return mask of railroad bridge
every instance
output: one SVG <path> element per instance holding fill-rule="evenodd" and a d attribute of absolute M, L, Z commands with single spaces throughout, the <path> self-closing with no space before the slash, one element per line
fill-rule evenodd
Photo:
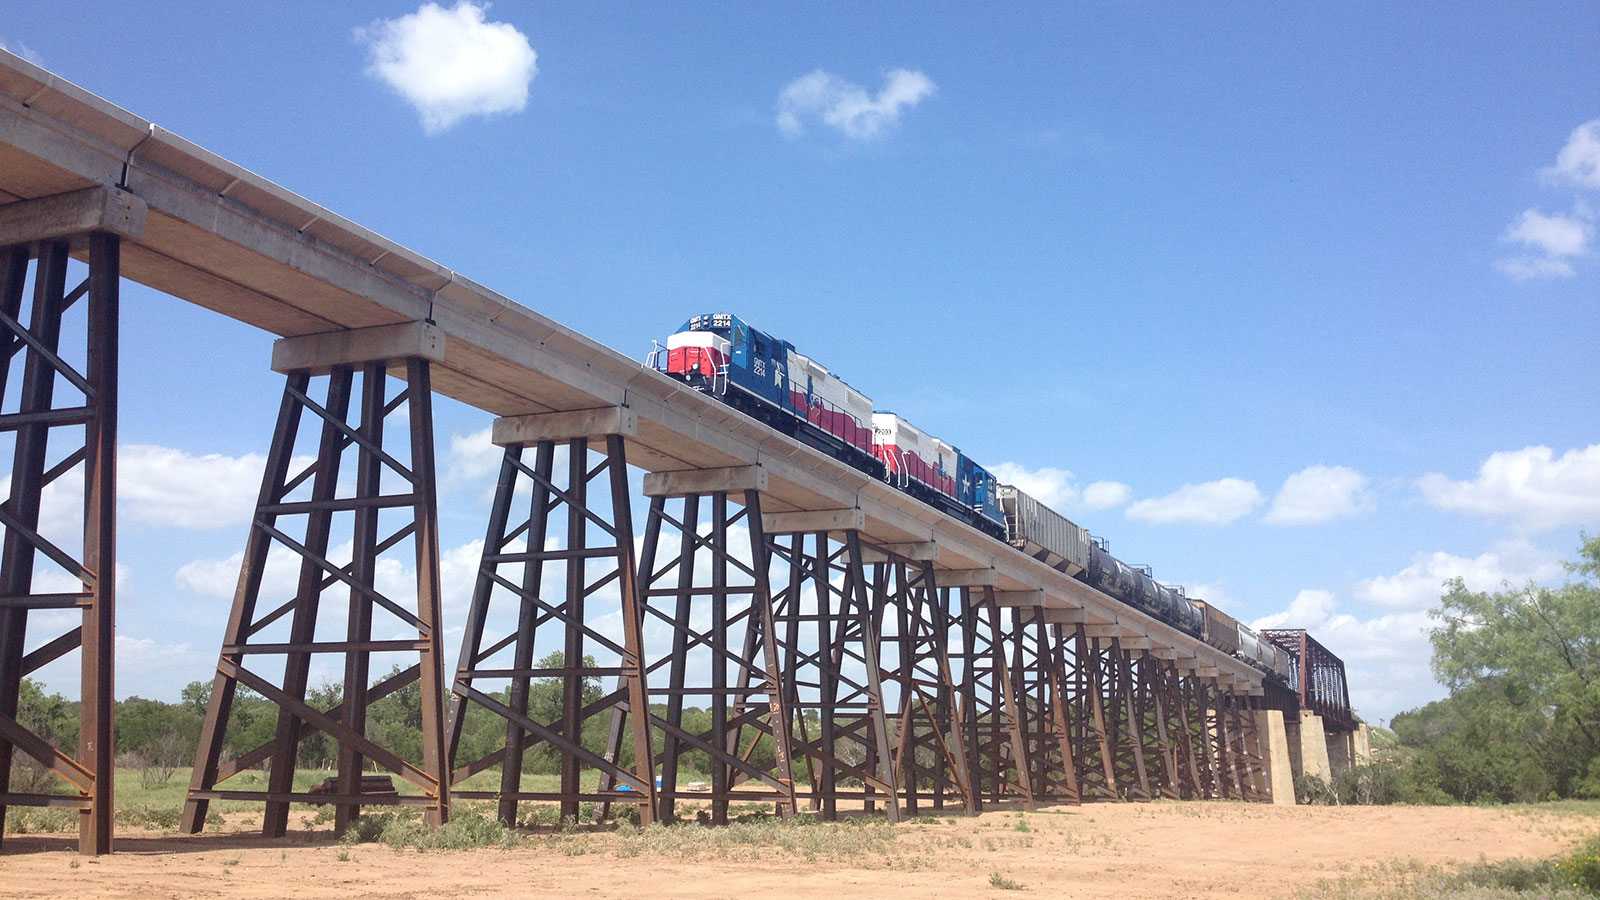
<path fill-rule="evenodd" d="M 281 336 L 272 354 L 284 391 L 218 661 L 182 826 L 198 832 L 214 799 L 262 800 L 266 835 L 283 834 L 291 802 L 333 802 L 341 827 L 365 805 L 419 805 L 433 823 L 447 819 L 452 798 L 494 799 L 508 819 L 521 801 L 635 807 L 643 823 L 663 818 L 691 796 L 724 822 L 731 802 L 770 801 L 781 814 L 881 808 L 892 820 L 921 808 L 1166 797 L 1292 801 L 1292 772 L 1325 772 L 1360 755 L 1341 662 L 1302 631 L 1267 635 L 1294 658 L 1293 676 L 1283 682 L 533 311 L 10 54 L 0 50 L 0 336 L 4 351 L 0 431 L 13 445 L 9 496 L 0 508 L 0 823 L 6 806 L 47 805 L 80 809 L 82 853 L 112 849 L 114 579 L 118 364 L 118 286 L 126 278 Z M 490 412 L 504 459 L 455 671 L 445 670 L 431 398 L 437 392 Z M 73 753 L 52 746 L 16 721 L 21 678 L 73 652 L 81 659 L 82 739 Z M 421 696 L 423 752 L 410 760 L 366 734 L 369 704 L 404 689 Z M 266 697 L 280 710 L 273 740 L 230 760 L 221 753 L 231 705 L 240 687 Z M 73 471 L 82 472 L 83 532 L 41 534 L 41 494 Z M 338 743 L 338 773 L 317 794 L 295 791 L 296 748 L 318 731 Z M 320 653 L 343 661 L 342 700 L 322 709 L 307 697 L 312 658 Z M 60 777 L 64 793 L 12 793 L 11 760 L 20 750 Z M 557 790 L 528 792 L 520 773 L 526 749 L 541 743 L 562 760 Z M 473 759 L 458 751 L 464 722 L 473 716 L 503 719 L 504 744 Z M 544 678 L 562 686 L 560 717 L 542 722 L 529 714 L 530 683 Z M 81 610 L 81 624 L 57 635 L 28 630 L 30 612 Z M 384 559 L 403 559 L 415 581 L 386 594 L 375 574 Z M 709 759 L 711 781 L 692 790 L 677 777 L 686 752 Z M 292 559 L 294 591 L 274 596 L 264 570 L 281 556 Z M 362 773 L 378 768 L 408 783 L 400 793 L 363 792 Z M 604 753 L 585 747 L 580 736 L 597 716 L 609 731 Z M 81 590 L 42 592 L 43 571 L 63 572 Z M 266 787 L 246 790 L 232 776 L 266 766 Z M 646 505 L 635 511 L 629 468 L 643 469 Z M 709 731 L 685 725 L 689 705 L 710 710 Z M 559 668 L 539 667 L 536 647 L 562 650 Z M 596 699 L 582 693 L 593 678 L 606 685 Z"/>

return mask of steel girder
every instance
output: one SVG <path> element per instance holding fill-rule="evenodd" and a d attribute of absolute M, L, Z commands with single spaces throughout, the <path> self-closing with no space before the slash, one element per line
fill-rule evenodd
<path fill-rule="evenodd" d="M 79 851 L 88 855 L 112 850 L 113 788 L 113 685 L 116 459 L 119 238 L 97 231 L 87 235 L 88 274 L 80 284 L 68 290 L 70 241 L 63 239 L 0 248 L 0 396 L 4 396 L 13 369 L 22 369 L 16 409 L 0 413 L 0 434 L 11 434 L 13 457 L 8 497 L 0 507 L 0 708 L 0 834 L 10 806 L 58 806 L 80 810 Z M 18 718 L 22 679 L 76 649 L 81 649 L 80 733 L 76 754 L 65 753 Z M 82 466 L 81 502 L 67 506 L 82 510 L 81 528 L 54 529 L 40 519 L 44 491 Z M 12 763 L 17 750 L 75 791 L 69 794 L 12 791 Z M 29 613 L 54 610 L 79 610 L 80 624 L 29 649 Z M 84 323 L 71 322 L 74 344 L 63 347 L 71 307 L 87 296 Z M 76 590 L 39 591 L 39 585 L 53 577 L 78 583 Z M 34 260 L 31 303 L 24 317 L 30 261 Z M 82 373 L 69 360 L 82 345 L 85 363 Z"/>
<path fill-rule="evenodd" d="M 358 373 L 351 365 L 335 366 L 326 378 L 325 400 L 312 399 L 310 371 L 289 373 L 203 725 L 182 825 L 191 834 L 202 829 L 211 799 L 265 800 L 263 834 L 278 837 L 285 833 L 290 802 L 334 803 L 338 826 L 345 827 L 365 803 L 422 806 L 430 823 L 448 818 L 449 782 L 445 775 L 444 710 L 433 427 L 428 361 L 413 357 L 405 362 L 404 389 L 389 398 L 387 364 L 366 362 L 359 370 L 359 410 L 353 409 Z M 421 759 L 408 759 L 366 736 L 369 706 L 401 691 L 416 695 L 422 735 Z M 230 715 L 238 689 L 252 690 L 278 707 L 275 738 L 222 762 Z M 338 772 L 333 789 L 323 793 L 296 793 L 293 781 L 302 743 L 320 731 L 338 744 Z M 340 696 L 320 709 L 307 694 L 312 660 L 316 654 L 337 654 L 344 662 Z M 413 783 L 420 794 L 373 796 L 361 791 L 361 771 L 369 761 Z M 414 597 L 386 594 L 376 579 L 381 561 L 409 556 L 414 568 Z M 263 578 L 278 554 L 297 568 L 296 586 L 287 600 L 268 599 L 271 582 Z M 408 459 L 401 462 L 384 443 L 386 422 L 403 406 L 407 409 Z M 220 783 L 263 762 L 270 766 L 266 791 L 218 789 Z M 295 451 L 303 422 L 318 426 L 315 457 L 300 469 Z M 324 612 L 336 613 L 342 603 L 345 620 L 342 639 L 317 641 Z M 370 684 L 372 654 L 416 659 Z M 329 558 L 336 533 L 351 535 L 350 561 Z M 353 494 L 341 497 L 341 463 L 354 456 Z M 258 659 L 284 661 L 280 680 L 262 673 Z M 416 637 L 373 639 L 377 629 L 383 633 L 406 632 Z M 399 493 L 385 493 L 385 480 L 403 486 Z"/>
<path fill-rule="evenodd" d="M 447 751 L 454 786 L 491 767 L 499 766 L 499 790 L 453 789 L 456 797 L 498 800 L 498 818 L 514 825 L 520 800 L 559 800 L 562 818 L 577 819 L 582 801 L 638 803 L 641 823 L 654 822 L 656 799 L 647 717 L 628 712 L 647 709 L 632 515 L 623 436 L 609 434 L 598 447 L 585 438 L 536 442 L 530 468 L 521 443 L 506 446 L 456 671 L 447 726 Z M 542 743 L 560 759 L 560 788 L 554 793 L 522 790 L 524 755 Z M 489 748 L 474 748 L 475 759 L 460 760 L 462 732 L 467 719 L 487 715 L 504 720 L 504 740 Z M 583 745 L 585 723 L 602 713 L 611 717 L 612 752 L 604 757 Z M 555 716 L 529 709 L 532 679 L 549 679 L 560 688 Z M 623 634 L 620 642 L 596 626 L 620 612 Z M 580 765 L 599 770 L 600 790 L 583 790 Z M 610 677 L 616 686 L 594 697 L 586 696 L 585 687 Z M 560 654 L 557 666 L 540 666 L 540 648 Z M 513 508 L 525 493 L 528 512 L 513 516 Z M 624 730 L 632 766 L 621 765 Z M 613 665 L 597 665 L 590 653 L 597 651 Z M 556 456 L 565 456 L 557 473 Z"/>

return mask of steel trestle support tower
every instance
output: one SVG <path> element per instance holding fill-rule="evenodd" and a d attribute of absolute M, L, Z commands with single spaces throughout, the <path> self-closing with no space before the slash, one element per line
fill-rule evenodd
<path fill-rule="evenodd" d="M 278 341 L 273 367 L 286 373 L 285 388 L 202 729 L 181 828 L 193 834 L 202 828 L 212 799 L 265 800 L 264 835 L 284 835 L 291 802 L 331 802 L 342 830 L 366 803 L 420 806 L 432 824 L 448 819 L 438 546 L 430 360 L 443 343 L 431 325 L 415 324 Z M 421 758 L 409 759 L 367 735 L 370 706 L 400 692 L 414 692 L 421 717 Z M 225 763 L 230 716 L 238 690 L 249 689 L 277 707 L 274 738 L 256 747 L 238 747 Z M 321 731 L 337 745 L 337 773 L 326 791 L 297 790 L 295 778 L 307 740 Z M 330 656 L 343 657 L 338 696 L 315 698 L 309 693 L 313 661 Z M 412 783 L 416 793 L 372 792 L 362 774 L 368 761 Z M 222 783 L 264 762 L 269 767 L 266 790 L 221 787 Z M 390 559 L 411 561 L 414 577 L 396 585 L 379 579 L 380 564 Z M 403 408 L 406 449 L 385 445 L 386 428 Z M 313 450 L 308 463 L 295 454 L 305 423 Z M 348 535 L 350 560 L 335 559 L 334 551 Z M 393 665 L 373 683 L 373 659 Z M 402 389 L 390 397 L 391 370 L 401 374 Z M 342 624 L 343 637 L 331 641 L 317 636 Z M 354 479 L 341 479 L 346 457 L 353 457 Z M 323 381 L 322 400 L 313 399 L 312 380 Z M 289 592 L 286 599 L 274 596 L 276 586 Z"/>
<path fill-rule="evenodd" d="M 0 834 L 10 807 L 53 806 L 79 810 L 79 852 L 98 855 L 112 850 L 113 790 L 113 683 L 116 534 L 115 526 L 120 240 L 142 234 L 145 205 L 116 188 L 94 188 L 17 204 L 0 230 L 0 394 L 10 399 L 11 376 L 20 370 L 16 407 L 0 410 L 0 434 L 9 437 L 13 457 L 8 495 L 0 506 L 0 749 Z M 18 720 L 22 679 L 75 650 L 81 650 L 79 736 L 76 754 L 65 752 Z M 80 623 L 42 642 L 29 634 L 30 614 L 77 610 Z M 68 523 L 44 514 L 44 492 L 53 487 L 68 494 Z M 17 751 L 33 763 L 38 776 L 20 792 L 12 778 Z M 79 282 L 71 271 L 71 257 L 85 258 L 88 271 Z M 71 793 L 55 792 L 63 781 Z"/>

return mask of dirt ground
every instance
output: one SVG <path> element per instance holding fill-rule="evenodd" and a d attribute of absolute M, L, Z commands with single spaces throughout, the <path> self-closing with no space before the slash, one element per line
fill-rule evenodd
<path fill-rule="evenodd" d="M 1274 897 L 1369 866 L 1396 862 L 1432 865 L 1554 855 L 1600 830 L 1600 816 L 1539 808 L 1279 807 L 1225 803 L 1156 803 L 990 810 L 975 818 L 945 816 L 899 825 L 888 840 L 832 860 L 760 845 L 707 850 L 692 858 L 650 852 L 620 856 L 621 838 L 609 833 L 531 835 L 515 850 L 396 851 L 380 845 L 342 846 L 324 829 L 270 842 L 247 830 L 250 817 L 233 815 L 227 826 L 196 837 L 119 832 L 117 854 L 99 859 L 79 858 L 68 836 L 9 836 L 0 863 L 0 897 L 16 900 L 51 897 L 224 898 L 443 898 L 450 897 L 611 898 L 885 897 L 960 898 L 1038 895 L 1065 898 L 1207 898 Z M 1021 887 L 1007 890 L 992 885 L 992 877 Z"/>

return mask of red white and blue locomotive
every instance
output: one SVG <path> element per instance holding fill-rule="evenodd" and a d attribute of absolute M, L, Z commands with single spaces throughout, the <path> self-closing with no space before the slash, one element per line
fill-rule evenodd
<path fill-rule="evenodd" d="M 999 484 L 994 476 L 953 445 L 926 432 L 896 414 L 875 409 L 872 400 L 784 340 L 757 329 L 730 313 L 693 316 L 652 353 L 649 365 L 806 444 L 870 474 L 1112 596 L 1271 673 L 1288 677 L 1288 656 L 1216 608 L 1186 597 L 1182 589 L 1157 583 L 1147 568 L 1131 566 L 1110 555 L 1107 544 L 1013 486 Z"/>

